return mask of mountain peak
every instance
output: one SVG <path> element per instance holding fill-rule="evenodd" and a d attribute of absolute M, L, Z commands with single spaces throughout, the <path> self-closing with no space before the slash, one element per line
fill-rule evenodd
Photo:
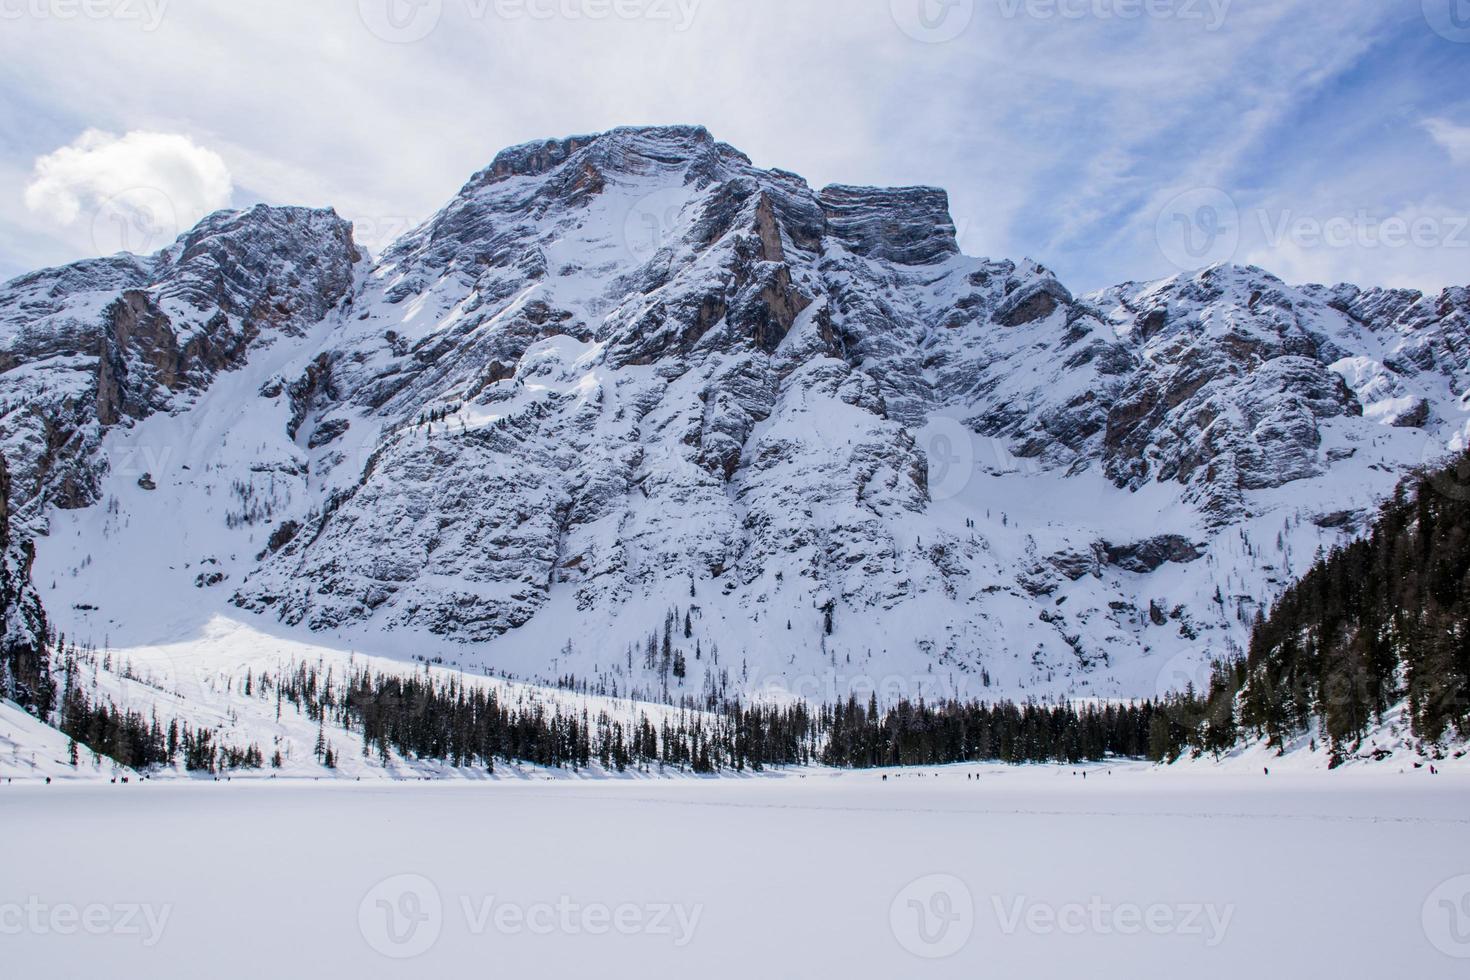
<path fill-rule="evenodd" d="M 1136 696 L 1150 659 L 1238 647 L 1300 558 L 1330 545 L 1453 425 L 1470 373 L 1460 301 L 1291 288 L 1258 269 L 1225 265 L 1076 298 L 1041 264 L 961 257 L 945 191 L 930 187 L 811 186 L 793 173 L 757 166 L 698 126 L 623 128 L 511 146 L 429 221 L 365 264 L 335 213 L 270 207 L 212 215 L 155 259 L 96 261 L 0 290 L 0 404 L 0 443 L 28 517 L 56 525 L 37 566 L 72 629 L 106 630 L 151 602 L 160 621 L 176 603 L 374 641 L 398 631 L 415 651 L 473 649 L 484 664 L 532 678 L 573 671 L 625 694 L 666 681 L 630 657 L 679 605 L 711 654 L 685 682 L 691 693 L 723 681 L 715 640 L 758 677 L 841 662 L 922 676 L 990 677 L 996 690 Z M 188 551 L 158 550 L 149 528 L 187 527 Z M 136 445 L 169 450 L 126 473 L 124 452 Z"/>
<path fill-rule="evenodd" d="M 605 132 L 536 140 L 505 148 L 496 155 L 490 165 L 472 178 L 470 187 L 518 176 L 538 176 L 556 169 L 583 150 L 594 148 L 599 158 L 606 163 L 627 165 L 630 160 L 646 158 L 665 164 L 693 160 L 703 151 L 713 148 L 730 153 L 747 163 L 749 159 L 731 147 L 716 142 L 706 127 L 695 125 L 669 125 L 665 126 L 620 127 Z"/>

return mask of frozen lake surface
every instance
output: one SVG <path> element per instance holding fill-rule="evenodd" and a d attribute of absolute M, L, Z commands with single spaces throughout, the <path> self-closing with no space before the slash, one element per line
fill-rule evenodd
<path fill-rule="evenodd" d="M 231 978 L 500 977 L 1068 977 L 1464 977 L 1470 966 L 1470 832 L 1470 782 L 1461 774 L 1400 773 L 1241 775 L 1130 767 L 1014 769 L 968 766 L 890 775 L 820 771 L 739 779 L 539 780 L 401 784 L 286 782 L 0 785 L 0 960 L 12 977 Z"/>

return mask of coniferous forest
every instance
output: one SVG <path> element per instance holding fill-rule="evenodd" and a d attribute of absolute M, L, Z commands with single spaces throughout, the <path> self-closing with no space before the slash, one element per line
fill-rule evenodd
<path fill-rule="evenodd" d="M 334 769 L 339 758 L 332 737 L 343 731 L 357 734 L 363 754 L 388 764 L 396 757 L 493 771 L 498 763 L 521 763 L 578 770 L 595 766 L 614 772 L 672 769 L 697 773 L 758 772 L 770 767 L 821 764 L 849 768 L 997 761 L 1009 763 L 1098 761 L 1108 758 L 1166 758 L 1172 745 L 1151 736 L 1167 716 L 1182 713 L 1178 702 L 1092 706 L 904 701 L 882 710 L 875 700 L 814 708 L 800 702 L 787 706 L 751 705 L 734 698 L 713 704 L 640 713 L 636 720 L 546 703 L 504 704 L 497 690 L 473 681 L 435 675 L 427 668 L 407 676 L 362 670 L 341 678 L 317 665 L 300 663 L 280 673 L 247 675 L 237 694 L 275 702 L 276 712 L 293 711 L 318 724 L 317 762 Z M 63 659 L 59 728 L 80 746 L 134 768 L 174 767 L 209 773 L 282 764 L 255 745 L 239 747 L 222 744 L 220 733 L 119 708 L 78 681 L 99 659 L 97 652 L 69 647 Z"/>
<path fill-rule="evenodd" d="M 330 769 L 339 761 L 331 734 L 355 732 L 365 756 L 430 760 L 493 771 L 497 762 L 621 771 L 668 767 L 699 773 L 739 772 L 812 763 L 857 768 L 995 761 L 1008 763 L 1077 762 L 1121 758 L 1171 762 L 1186 753 L 1219 755 L 1252 738 L 1277 747 L 1315 727 L 1339 762 L 1397 705 L 1406 704 L 1413 735 L 1427 743 L 1470 734 L 1470 487 L 1457 477 L 1470 469 L 1469 454 L 1456 467 L 1419 476 L 1384 506 L 1370 535 L 1323 557 L 1255 626 L 1247 657 L 1217 664 L 1209 690 L 1126 704 L 910 702 L 881 706 L 875 697 L 830 705 L 753 705 L 715 694 L 632 720 L 546 702 L 505 704 L 494 688 L 425 668 L 408 675 L 358 671 L 345 677 L 309 663 L 244 679 L 244 694 L 302 714 L 320 726 L 315 758 Z M 10 695 L 95 754 L 138 769 L 178 765 L 206 773 L 268 765 L 261 747 L 224 745 L 218 732 L 121 709 L 79 679 L 100 655 L 52 636 L 56 658 L 12 657 L 6 665 Z"/>
<path fill-rule="evenodd" d="M 1220 665 L 1200 713 L 1219 729 L 1235 729 L 1234 708 L 1243 733 L 1265 738 L 1278 748 L 1316 723 L 1337 760 L 1352 752 L 1368 731 L 1398 704 L 1405 703 L 1413 736 L 1429 743 L 1470 736 L 1470 504 L 1469 453 L 1450 466 L 1401 485 L 1394 498 L 1382 508 L 1371 534 L 1324 557 L 1280 599 L 1270 616 L 1256 622 L 1247 658 L 1240 662 Z"/>

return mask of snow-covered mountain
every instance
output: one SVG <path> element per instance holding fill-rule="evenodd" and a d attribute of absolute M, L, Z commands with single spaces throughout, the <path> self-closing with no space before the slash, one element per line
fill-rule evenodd
<path fill-rule="evenodd" d="M 761 168 L 699 127 L 627 129 L 506 149 L 429 221 L 372 259 L 334 213 L 264 207 L 212 216 L 158 256 L 118 256 L 35 273 L 0 288 L 0 445 L 12 468 L 15 520 L 37 549 L 35 585 L 68 636 L 119 645 L 187 641 L 220 615 L 343 649 L 435 657 L 544 681 L 571 675 L 618 694 L 775 685 L 817 698 L 872 684 L 893 694 L 1146 696 L 1197 678 L 1208 659 L 1244 643 L 1248 621 L 1323 549 L 1345 539 L 1406 472 L 1464 439 L 1470 374 L 1470 294 L 1289 286 L 1260 269 L 1225 266 L 1077 298 L 1042 265 L 961 255 L 942 190 L 809 186 L 796 174 Z M 670 619 L 689 676 L 671 679 L 643 651 Z"/>

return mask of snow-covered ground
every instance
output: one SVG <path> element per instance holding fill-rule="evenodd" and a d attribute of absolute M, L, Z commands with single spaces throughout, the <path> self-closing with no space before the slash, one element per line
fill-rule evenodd
<path fill-rule="evenodd" d="M 261 679 L 287 677 L 301 664 L 339 685 L 361 671 L 405 676 L 427 671 L 442 683 L 451 680 L 495 692 L 502 706 L 524 712 L 537 705 L 571 716 L 585 711 L 593 718 L 604 712 L 614 719 L 634 724 L 644 715 L 656 726 L 681 710 L 667 705 L 576 693 L 504 680 L 456 664 L 430 665 L 345 650 L 285 632 L 278 634 L 261 631 L 257 618 L 233 619 L 219 614 L 206 620 L 191 639 L 99 651 L 80 666 L 77 682 L 92 699 L 103 699 L 146 718 L 157 716 L 165 727 L 174 718 L 194 728 L 215 730 L 219 744 L 241 749 L 256 744 L 267 758 L 280 752 L 282 767 L 232 773 L 234 779 L 268 778 L 346 780 L 366 779 L 483 778 L 481 769 L 456 769 L 440 762 L 404 758 L 393 752 L 386 765 L 377 754 L 364 753 L 361 732 L 328 725 L 323 733 L 338 762 L 328 770 L 314 754 L 320 726 L 298 706 L 281 702 L 260 684 Z M 82 747 L 77 769 L 68 765 L 68 739 L 13 707 L 0 703 L 0 778 L 110 779 L 124 770 Z M 179 768 L 154 772 L 153 778 L 202 778 Z"/>
<path fill-rule="evenodd" d="M 1202 774 L 1146 767 L 1010 768 L 966 766 L 904 773 L 790 773 L 732 780 L 552 781 L 501 778 L 493 783 L 270 783 L 0 784 L 0 952 L 8 977 L 212 977 L 595 976 L 1046 977 L 1462 977 L 1470 954 L 1470 807 L 1466 776 L 1375 770 L 1343 774 Z"/>
<path fill-rule="evenodd" d="M 282 766 L 233 772 L 232 779 L 320 779 L 325 781 L 446 779 L 479 781 L 486 775 L 477 767 L 458 769 L 441 762 L 405 758 L 394 752 L 385 765 L 375 748 L 364 753 L 361 732 L 329 725 L 322 731 L 337 760 L 335 768 L 326 768 L 314 754 L 320 727 L 301 707 L 277 700 L 261 679 L 289 676 L 302 664 L 338 684 L 360 672 L 407 675 L 427 671 L 438 679 L 494 691 L 502 705 L 522 711 L 538 705 L 572 718 L 585 712 L 635 726 L 644 715 L 656 726 L 687 713 L 685 708 L 627 698 L 590 695 L 490 676 L 477 666 L 456 661 L 428 664 L 350 648 L 294 630 L 264 630 L 265 621 L 251 616 L 216 614 L 203 621 L 190 638 L 100 650 L 81 665 L 76 680 L 92 699 L 103 699 L 146 718 L 157 716 L 165 728 L 174 718 L 196 729 L 214 730 L 219 745 L 241 749 L 257 745 L 267 759 L 279 752 Z M 0 701 L 0 779 L 108 780 L 125 774 L 122 768 L 82 747 L 77 767 L 70 766 L 68 739 L 12 705 Z M 1470 751 L 1458 742 L 1433 753 L 1412 738 L 1402 704 L 1371 729 L 1346 762 L 1347 769 L 1381 770 L 1386 776 L 1431 766 L 1470 778 Z M 1271 770 L 1302 774 L 1327 772 L 1333 761 L 1325 740 L 1313 728 L 1291 741 L 1284 756 L 1261 742 L 1242 746 L 1219 758 L 1181 759 L 1171 769 L 1227 776 Z M 814 705 L 833 702 L 838 696 L 814 676 L 805 685 L 751 684 L 737 691 L 748 699 L 782 704 L 801 696 Z M 1191 684 L 1204 690 L 1209 676 L 1181 662 L 1164 668 L 1159 680 L 1159 694 Z M 209 778 L 180 767 L 152 772 L 152 779 Z M 896 675 L 891 686 L 876 684 L 881 699 L 911 694 Z M 594 765 L 588 773 L 551 772 L 553 779 L 614 776 Z"/>
<path fill-rule="evenodd" d="M 0 699 L 0 780 L 43 780 L 48 777 L 73 779 L 102 776 L 103 766 L 81 765 L 83 760 L 90 761 L 90 754 L 83 752 L 75 769 L 71 766 L 69 756 L 69 739 L 56 729 L 44 724 L 11 702 Z M 104 771 L 111 773 L 109 764 Z"/>

